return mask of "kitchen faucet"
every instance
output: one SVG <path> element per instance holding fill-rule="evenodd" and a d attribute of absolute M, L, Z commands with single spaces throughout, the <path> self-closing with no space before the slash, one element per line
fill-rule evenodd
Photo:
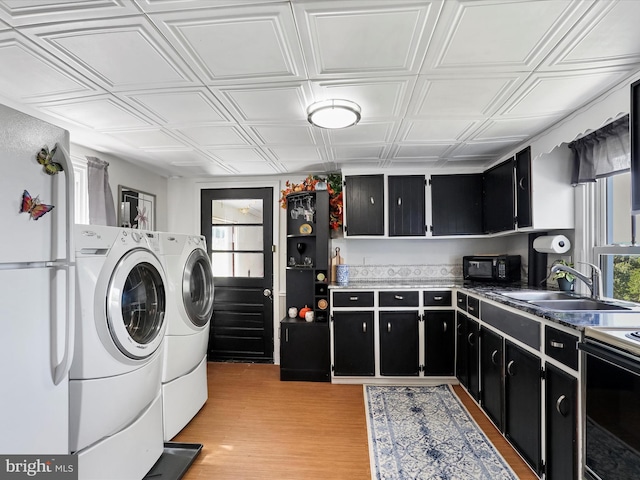
<path fill-rule="evenodd" d="M 551 271 L 553 273 L 564 271 L 573 275 L 585 283 L 591 292 L 591 297 L 594 299 L 599 299 L 602 293 L 602 274 L 600 268 L 593 264 L 584 262 L 576 262 L 591 266 L 591 278 L 590 278 L 571 267 L 561 264 L 556 264 L 552 266 Z"/>

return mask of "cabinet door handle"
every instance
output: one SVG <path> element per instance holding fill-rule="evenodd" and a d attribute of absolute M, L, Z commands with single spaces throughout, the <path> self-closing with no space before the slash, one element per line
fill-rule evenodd
<path fill-rule="evenodd" d="M 434 296 L 434 300 L 436 301 L 440 301 L 444 299 L 443 298 L 442 296 Z"/>
<path fill-rule="evenodd" d="M 457 300 L 459 304 L 462 304 L 463 303 L 463 299 L 462 298 L 458 298 Z"/>
<path fill-rule="evenodd" d="M 373 206 L 375 203 L 375 201 L 373 196 L 371 196 L 370 198 L 370 202 Z"/>
<path fill-rule="evenodd" d="M 366 334 L 367 328 L 366 322 L 363 322 L 362 325 L 362 332 Z"/>
<path fill-rule="evenodd" d="M 387 332 L 390 333 L 391 333 L 392 327 L 390 322 L 388 322 L 387 325 Z"/>
<path fill-rule="evenodd" d="M 400 197 L 398 197 L 397 201 L 397 205 L 400 206 L 402 205 L 402 198 Z"/>
<path fill-rule="evenodd" d="M 495 358 L 498 353 L 499 353 L 497 349 L 493 351 L 491 355 L 491 361 L 494 365 L 499 366 L 499 363 L 497 363 Z"/>
<path fill-rule="evenodd" d="M 563 349 L 564 347 L 564 343 L 559 342 L 555 341 L 551 340 L 553 341 L 550 341 L 550 346 L 555 347 L 553 348 Z"/>
<path fill-rule="evenodd" d="M 448 325 L 446 321 L 443 321 L 443 332 L 447 332 Z"/>
<path fill-rule="evenodd" d="M 519 187 L 521 190 L 525 190 L 525 188 L 523 183 L 525 178 L 523 177 L 521 177 L 518 182 Z"/>
<path fill-rule="evenodd" d="M 352 301 L 356 301 L 358 300 L 358 296 L 352 296 L 348 298 L 350 299 L 348 300 Z"/>
<path fill-rule="evenodd" d="M 473 332 L 468 334 L 468 342 L 470 345 L 474 345 L 473 338 L 474 335 Z"/>
<path fill-rule="evenodd" d="M 285 329 L 285 342 L 288 343 L 289 341 L 289 330 L 287 329 Z"/>
<path fill-rule="evenodd" d="M 393 297 L 397 300 L 402 300 L 405 298 L 401 295 L 396 295 Z"/>
<path fill-rule="evenodd" d="M 471 312 L 474 312 L 475 310 L 475 308 L 471 306 L 468 306 L 468 310 Z"/>
<path fill-rule="evenodd" d="M 515 361 L 511 360 L 507 365 L 507 372 L 510 376 L 514 376 L 515 374 L 514 368 L 515 362 Z"/>
<path fill-rule="evenodd" d="M 566 395 L 562 395 L 557 399 L 556 404 L 556 409 L 559 414 L 563 416 L 567 416 L 568 412 L 564 411 L 562 408 L 562 406 L 566 398 Z"/>

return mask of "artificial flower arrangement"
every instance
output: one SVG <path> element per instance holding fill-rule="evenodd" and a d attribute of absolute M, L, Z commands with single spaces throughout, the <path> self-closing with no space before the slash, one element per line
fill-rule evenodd
<path fill-rule="evenodd" d="M 286 209 L 287 205 L 287 195 L 297 192 L 306 191 L 315 191 L 318 183 L 323 182 L 329 194 L 329 198 L 330 230 L 339 230 L 343 224 L 343 205 L 342 182 L 342 177 L 340 173 L 334 173 L 324 177 L 313 175 L 308 175 L 302 183 L 296 184 L 286 180 L 285 189 L 281 190 L 281 194 L 280 203 L 281 207 Z"/>

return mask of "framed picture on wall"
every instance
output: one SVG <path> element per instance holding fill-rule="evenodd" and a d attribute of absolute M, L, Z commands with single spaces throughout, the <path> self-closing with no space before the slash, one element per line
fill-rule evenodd
<path fill-rule="evenodd" d="M 118 190 L 119 206 L 117 214 L 118 218 L 118 225 L 123 227 L 140 229 L 141 230 L 155 230 L 155 205 L 156 195 L 121 185 L 119 185 Z"/>

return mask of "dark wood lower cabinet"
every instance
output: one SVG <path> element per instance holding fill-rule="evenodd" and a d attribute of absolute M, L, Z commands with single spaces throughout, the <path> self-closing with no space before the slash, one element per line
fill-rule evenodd
<path fill-rule="evenodd" d="M 469 377 L 468 386 L 468 390 L 474 399 L 479 400 L 480 384 L 479 359 L 479 325 L 476 321 L 469 319 L 467 329 L 467 342 L 469 346 L 468 365 L 468 373 Z"/>
<path fill-rule="evenodd" d="M 479 400 L 480 381 L 479 366 L 479 324 L 474 320 L 457 311 L 457 327 L 456 335 L 457 339 L 456 374 L 461 384 L 465 386 L 470 395 L 476 400 Z"/>
<path fill-rule="evenodd" d="M 419 316 L 417 311 L 409 311 L 405 312 L 379 312 L 380 354 L 380 374 L 394 376 L 419 376 Z"/>
<path fill-rule="evenodd" d="M 465 314 L 457 311 L 456 328 L 456 342 L 457 346 L 456 353 L 456 359 L 455 374 L 461 385 L 468 388 L 468 382 L 469 378 L 468 371 L 468 357 L 469 355 L 466 338 L 468 318 Z"/>
<path fill-rule="evenodd" d="M 425 335 L 425 365 L 424 374 L 432 376 L 451 376 L 455 374 L 455 313 L 452 311 L 425 311 L 424 331 Z"/>
<path fill-rule="evenodd" d="M 482 328 L 480 333 L 481 343 L 481 389 L 480 402 L 484 410 L 500 431 L 504 431 L 503 417 L 504 409 L 504 386 L 503 337 L 486 328 Z"/>
<path fill-rule="evenodd" d="M 577 379 L 552 365 L 546 363 L 546 480 L 577 480 Z"/>
<path fill-rule="evenodd" d="M 541 360 L 536 356 L 507 340 L 505 344 L 505 436 L 538 475 L 542 475 L 541 444 Z"/>
<path fill-rule="evenodd" d="M 373 311 L 361 312 L 350 312 L 338 311 L 333 313 L 332 317 L 334 332 L 334 375 L 353 376 L 375 376 L 374 340 L 374 315 Z"/>
<path fill-rule="evenodd" d="M 280 363 L 280 380 L 309 381 L 330 381 L 330 360 L 329 329 L 327 323 L 313 322 L 305 322 L 293 319 L 286 319 L 281 321 Z"/>

